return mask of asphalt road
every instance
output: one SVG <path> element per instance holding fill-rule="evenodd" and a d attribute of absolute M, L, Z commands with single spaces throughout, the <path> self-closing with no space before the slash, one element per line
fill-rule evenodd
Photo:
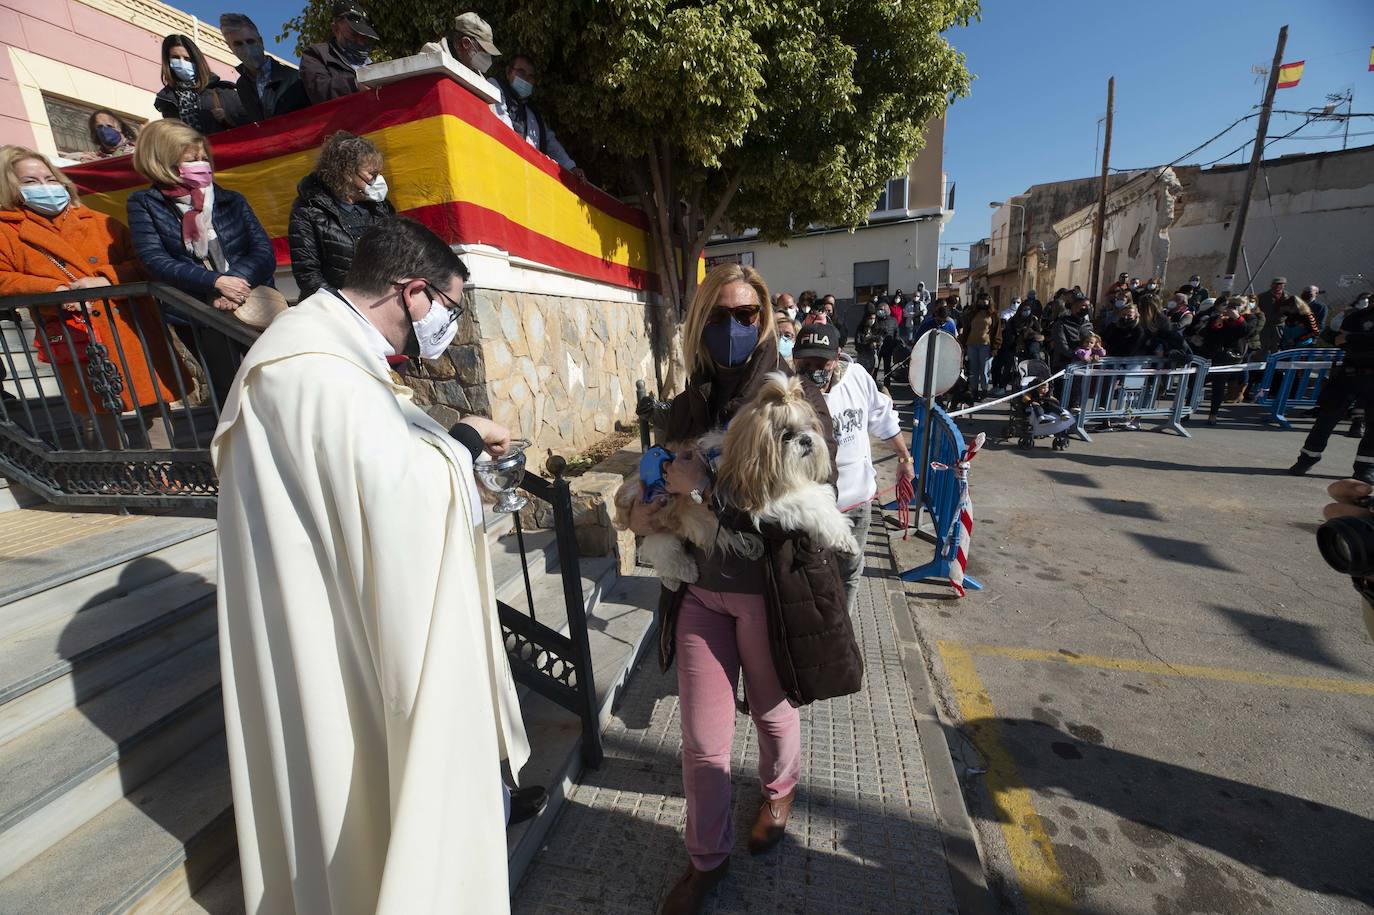
<path fill-rule="evenodd" d="M 1313 541 L 1327 482 L 1349 472 L 1356 441 L 1338 435 L 1312 476 L 1300 480 L 1285 475 L 1304 434 L 1258 425 L 1258 408 L 1233 408 L 1219 427 L 1191 426 L 1192 439 L 1149 431 L 1107 433 L 1054 454 L 1043 440 L 1030 452 L 989 443 L 970 472 L 976 522 L 969 570 L 988 586 L 959 600 L 937 582 L 906 585 L 910 610 L 945 714 L 963 736 L 952 744 L 990 881 L 1005 911 L 1232 915 L 1370 912 L 1374 907 L 1374 652 L 1349 583 L 1324 566 Z M 908 569 L 931 558 L 931 545 L 914 538 L 897 546 L 899 565 Z M 1005 413 L 962 424 L 965 434 L 1000 431 Z"/>

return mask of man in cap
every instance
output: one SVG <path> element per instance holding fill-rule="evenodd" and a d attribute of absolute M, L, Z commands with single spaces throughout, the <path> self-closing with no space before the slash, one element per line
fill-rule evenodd
<path fill-rule="evenodd" d="M 1263 354 L 1268 355 L 1278 349 L 1282 311 L 1297 311 L 1297 298 L 1286 292 L 1286 277 L 1278 276 L 1272 279 L 1270 289 L 1258 295 L 1257 304 L 1266 321 L 1261 333 L 1261 346 Z"/>
<path fill-rule="evenodd" d="M 332 8 L 331 40 L 310 46 L 302 53 L 300 74 L 310 104 L 317 104 L 327 100 L 352 94 L 358 91 L 356 71 L 369 62 L 369 56 L 379 37 L 369 22 L 365 12 L 356 0 L 337 0 Z"/>
<path fill-rule="evenodd" d="M 860 365 L 839 353 L 840 337 L 838 330 L 830 324 L 811 324 L 802 328 L 796 338 L 792 357 L 798 374 L 806 381 L 820 387 L 833 422 L 837 450 L 836 457 L 838 503 L 850 522 L 852 531 L 861 548 L 856 555 L 837 554 L 851 615 L 855 605 L 858 584 L 862 578 L 864 555 L 871 517 L 871 502 L 877 490 L 869 436 L 883 440 L 897 456 L 899 478 L 914 479 L 914 467 L 892 401 L 879 391 L 873 378 Z"/>
<path fill-rule="evenodd" d="M 501 52 L 495 44 L 491 26 L 475 12 L 466 12 L 456 16 L 444 39 L 426 44 L 420 48 L 421 53 L 443 51 L 465 66 L 484 77 L 493 65 L 493 58 L 501 56 Z"/>

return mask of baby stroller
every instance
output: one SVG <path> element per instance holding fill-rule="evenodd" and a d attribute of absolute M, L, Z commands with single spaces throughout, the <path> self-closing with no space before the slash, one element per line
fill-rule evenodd
<path fill-rule="evenodd" d="M 975 406 L 977 401 L 969 384 L 967 370 L 961 370 L 959 378 L 951 388 L 936 400 L 946 412 L 953 412 Z"/>
<path fill-rule="evenodd" d="M 1067 449 L 1070 431 L 1077 419 L 1070 411 L 1063 408 L 1049 392 L 1045 380 L 1053 374 L 1045 362 L 1033 359 L 1020 362 L 1017 366 L 1021 389 L 1030 388 L 1027 392 L 1013 400 L 1005 436 L 1007 440 L 1016 439 L 1019 448 L 1033 447 L 1035 439 L 1050 437 L 1053 450 L 1059 451 Z"/>

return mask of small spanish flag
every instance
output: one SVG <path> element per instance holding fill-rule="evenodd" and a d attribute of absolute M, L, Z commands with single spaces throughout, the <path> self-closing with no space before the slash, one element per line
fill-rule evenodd
<path fill-rule="evenodd" d="M 1374 46 L 1371 45 L 1369 62 L 1368 69 L 1370 72 L 1374 72 Z"/>
<path fill-rule="evenodd" d="M 1305 64 L 1304 60 L 1281 64 L 1277 85 L 1278 89 L 1292 88 L 1297 86 L 1302 76 Z"/>

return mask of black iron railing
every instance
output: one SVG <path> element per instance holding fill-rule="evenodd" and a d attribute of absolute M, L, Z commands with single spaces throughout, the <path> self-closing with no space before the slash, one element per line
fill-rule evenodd
<path fill-rule="evenodd" d="M 598 703 L 574 521 L 570 484 L 561 475 L 564 462 L 557 457 L 549 459 L 554 475 L 552 482 L 527 471 L 522 482 L 523 491 L 550 506 L 568 626 L 566 635 L 537 620 L 528 566 L 528 555 L 519 513 L 512 515 L 518 542 L 528 615 L 498 599 L 498 610 L 513 675 L 517 681 L 580 717 L 583 728 L 582 756 L 587 767 L 598 768 L 603 760 Z"/>
<path fill-rule="evenodd" d="M 53 503 L 74 506 L 136 508 L 177 507 L 212 509 L 218 490 L 208 450 L 219 410 L 242 355 L 259 334 L 255 329 L 169 286 L 147 282 L 0 298 L 0 470 Z"/>

